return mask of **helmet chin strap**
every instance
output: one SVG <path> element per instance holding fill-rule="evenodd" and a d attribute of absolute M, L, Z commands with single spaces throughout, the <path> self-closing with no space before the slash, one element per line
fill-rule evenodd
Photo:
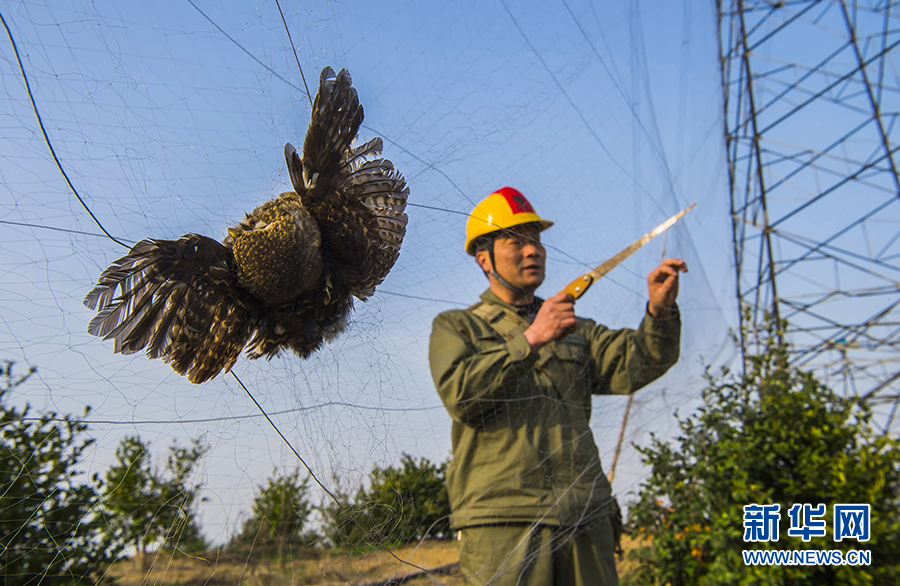
<path fill-rule="evenodd" d="M 499 274 L 495 269 L 496 264 L 494 254 L 494 241 L 492 240 L 488 250 L 491 263 L 491 270 L 486 272 L 495 278 L 502 286 L 515 293 L 526 297 L 531 294 L 529 292 L 512 284 Z"/>

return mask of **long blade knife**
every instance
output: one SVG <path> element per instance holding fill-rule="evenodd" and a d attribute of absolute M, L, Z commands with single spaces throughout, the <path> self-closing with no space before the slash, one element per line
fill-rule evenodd
<path fill-rule="evenodd" d="M 592 284 L 604 276 L 632 254 L 651 240 L 664 232 L 673 225 L 696 205 L 695 203 L 667 220 L 620 252 L 594 269 L 577 278 L 567 285 L 562 291 L 570 294 L 576 299 L 580 298 Z"/>

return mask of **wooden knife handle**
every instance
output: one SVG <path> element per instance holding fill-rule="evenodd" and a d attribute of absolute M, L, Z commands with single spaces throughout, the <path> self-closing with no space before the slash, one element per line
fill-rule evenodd
<path fill-rule="evenodd" d="M 562 292 L 571 294 L 574 299 L 578 299 L 584 294 L 594 281 L 593 277 L 588 274 L 584 274 L 574 280 L 565 287 Z"/>

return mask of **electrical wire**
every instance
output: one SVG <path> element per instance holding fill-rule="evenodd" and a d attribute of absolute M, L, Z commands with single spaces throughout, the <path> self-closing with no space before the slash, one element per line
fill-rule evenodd
<path fill-rule="evenodd" d="M 584 124 L 584 126 L 613 164 L 629 178 L 636 185 L 640 186 L 638 179 L 622 165 L 608 148 L 589 122 L 584 114 L 571 97 L 541 54 L 521 27 L 505 0 L 500 0 L 502 5 L 506 11 L 515 27 L 531 50 L 543 66 L 563 96 Z"/>
<path fill-rule="evenodd" d="M 306 469 L 309 474 L 319 487 L 337 504 L 341 506 L 340 502 L 334 494 L 326 487 L 319 480 L 312 469 L 274 422 L 249 390 L 240 379 L 234 371 L 230 371 L 232 375 L 256 406 L 284 442 Z"/>
<path fill-rule="evenodd" d="M 282 20 L 284 28 L 297 63 L 298 69 L 302 78 L 308 99 L 311 107 L 313 104 L 313 100 L 301 66 L 298 54 L 294 44 L 283 12 L 279 2 L 275 0 L 275 2 Z"/>
<path fill-rule="evenodd" d="M 115 420 L 79 419 L 79 422 L 89 425 L 127 425 L 131 426 L 152 425 L 214 423 L 229 421 L 236 421 L 259 418 L 265 415 L 261 413 L 250 413 L 250 414 L 205 418 L 167 420 Z M 281 410 L 268 413 L 272 416 L 314 411 L 329 407 L 347 407 L 365 411 L 389 412 L 431 411 L 444 409 L 443 405 L 420 407 L 390 408 L 364 405 L 342 402 L 327 402 L 309 406 Z M 57 417 L 48 418 L 24 417 L 13 421 L 55 421 L 62 422 L 66 419 Z"/>
<path fill-rule="evenodd" d="M 70 189 L 81 204 L 101 230 L 109 239 L 126 248 L 131 247 L 110 234 L 91 210 L 71 181 L 56 153 L 45 127 L 30 85 L 29 80 L 19 53 L 18 47 L 13 35 L 2 13 L 0 13 L 0 19 L 6 31 L 17 61 L 32 107 L 34 113 L 48 148 L 56 165 L 63 176 Z"/>
<path fill-rule="evenodd" d="M 68 229 L 38 224 L 19 222 L 4 220 L 0 220 L 0 224 L 3 224 L 16 226 L 42 229 L 67 233 L 105 238 L 109 238 L 109 234 L 101 234 L 77 230 Z M 134 242 L 126 239 L 121 239 L 126 242 Z"/>

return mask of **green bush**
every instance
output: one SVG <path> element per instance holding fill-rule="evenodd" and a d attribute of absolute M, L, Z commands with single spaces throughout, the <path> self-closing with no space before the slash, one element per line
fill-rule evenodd
<path fill-rule="evenodd" d="M 337 492 L 338 503 L 332 502 L 323 507 L 326 536 L 335 546 L 357 548 L 367 546 L 402 545 L 414 540 L 446 536 L 450 533 L 449 521 L 450 509 L 445 479 L 448 462 L 436 465 L 425 458 L 415 459 L 407 454 L 402 454 L 400 466 L 375 467 L 369 474 L 367 486 L 359 489 L 352 501 L 346 493 Z"/>
<path fill-rule="evenodd" d="M 160 545 L 175 551 L 195 551 L 203 549 L 205 545 L 196 517 L 195 505 L 202 486 L 190 483 L 190 478 L 196 466 L 209 448 L 196 439 L 186 449 L 175 444 L 170 447 L 165 470 L 160 470 L 153 466 L 148 445 L 137 435 L 123 437 L 116 451 L 116 461 L 106 471 L 102 503 L 106 521 L 106 532 L 133 546 L 141 554 L 146 565 L 148 547 Z"/>
<path fill-rule="evenodd" d="M 703 392 L 704 406 L 693 416 L 680 420 L 681 434 L 672 445 L 654 438 L 650 447 L 638 448 L 653 471 L 640 489 L 638 502 L 631 507 L 629 519 L 630 534 L 642 544 L 629 555 L 641 562 L 624 583 L 635 585 L 900 585 L 900 441 L 875 433 L 871 425 L 872 411 L 864 401 L 839 395 L 810 375 L 790 365 L 785 347 L 778 342 L 772 325 L 759 341 L 760 354 L 749 358 L 745 374 L 708 377 L 709 387 Z M 742 550 L 870 550 L 871 566 L 767 566 L 743 564 Z M 833 540 L 833 503 L 871 503 L 871 541 Z M 751 504 L 781 504 L 778 542 L 744 542 L 743 506 Z M 788 535 L 791 505 L 825 503 L 826 536 L 805 541 Z"/>
<path fill-rule="evenodd" d="M 308 526 L 312 506 L 309 500 L 310 481 L 308 477 L 300 480 L 298 469 L 289 475 L 278 475 L 275 471 L 264 485 L 260 485 L 254 500 L 251 517 L 245 521 L 240 532 L 229 544 L 230 550 L 241 551 L 246 550 L 257 557 L 268 557 L 277 554 L 282 567 L 291 553 L 295 555 L 298 551 L 297 546 L 309 546 L 318 538 Z"/>
<path fill-rule="evenodd" d="M 11 586 L 92 584 L 101 578 L 112 558 L 120 549 L 120 542 L 102 534 L 100 520 L 95 513 L 99 498 L 91 483 L 78 483 L 79 472 L 76 468 L 84 452 L 93 444 L 93 440 L 83 438 L 87 425 L 71 415 L 61 417 L 51 412 L 34 415 L 28 405 L 21 410 L 5 404 L 9 392 L 23 384 L 34 370 L 21 377 L 13 377 L 13 364 L 7 361 L 0 369 L 4 382 L 0 390 L 0 575 L 5 585 Z"/>

